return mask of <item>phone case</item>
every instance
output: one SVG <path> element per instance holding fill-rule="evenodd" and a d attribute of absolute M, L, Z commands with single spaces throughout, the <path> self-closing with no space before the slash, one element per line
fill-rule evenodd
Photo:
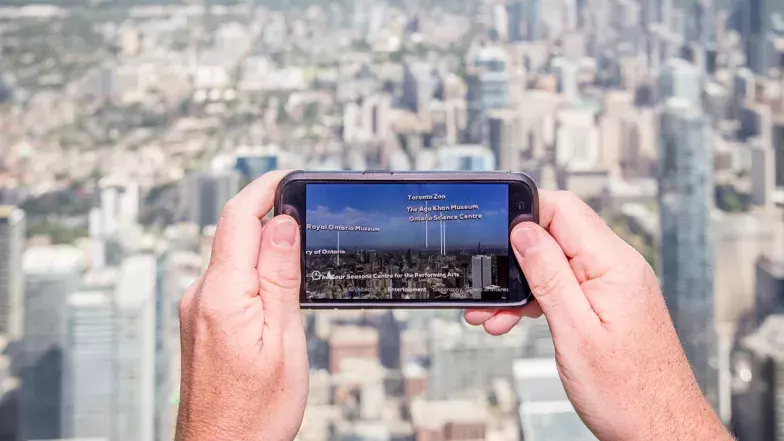
<path fill-rule="evenodd" d="M 378 182 L 435 181 L 453 182 L 458 181 L 507 183 L 512 182 L 521 182 L 529 188 L 533 196 L 532 219 L 527 217 L 523 220 L 539 223 L 539 200 L 537 187 L 533 179 L 523 173 L 504 171 L 482 172 L 444 171 L 400 171 L 378 170 L 354 171 L 326 171 L 310 172 L 299 170 L 287 174 L 280 182 L 276 190 L 274 209 L 275 217 L 282 212 L 282 195 L 286 186 L 296 181 L 321 182 L 345 182 L 366 181 Z M 359 300 L 348 302 L 301 302 L 301 308 L 314 310 L 333 309 L 348 309 L 352 310 L 363 309 L 510 309 L 522 307 L 534 299 L 530 296 L 519 302 L 504 304 L 492 302 L 447 302 L 443 301 L 423 302 L 368 302 Z M 303 276 L 301 297 L 304 297 L 305 283 Z M 305 275 L 304 262 L 305 258 L 304 253 L 300 261 Z"/>

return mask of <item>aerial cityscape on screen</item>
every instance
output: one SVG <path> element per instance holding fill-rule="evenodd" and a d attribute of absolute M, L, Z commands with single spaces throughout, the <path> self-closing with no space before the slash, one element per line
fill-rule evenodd
<path fill-rule="evenodd" d="M 502 300 L 509 291 L 509 243 L 508 184 L 391 184 L 350 184 L 308 184 L 306 189 L 305 244 L 306 297 L 311 300 L 333 300 L 348 299 L 373 300 Z"/>

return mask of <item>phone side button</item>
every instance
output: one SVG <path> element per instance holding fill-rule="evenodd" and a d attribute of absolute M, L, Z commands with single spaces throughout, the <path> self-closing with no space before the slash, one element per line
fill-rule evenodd
<path fill-rule="evenodd" d="M 362 173 L 365 174 L 392 174 L 394 173 L 390 170 L 366 170 Z"/>

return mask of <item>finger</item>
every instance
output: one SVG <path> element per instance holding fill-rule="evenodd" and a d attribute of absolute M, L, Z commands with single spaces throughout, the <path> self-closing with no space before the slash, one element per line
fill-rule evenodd
<path fill-rule="evenodd" d="M 548 191 L 542 190 L 540 194 L 540 224 L 558 244 L 563 252 L 569 260 L 573 271 L 579 283 L 598 278 L 617 265 L 616 259 L 619 254 L 611 251 L 629 246 L 614 233 L 598 214 L 574 194 L 562 191 Z"/>
<path fill-rule="evenodd" d="M 483 325 L 494 319 L 494 317 L 502 313 L 509 313 L 519 318 L 509 325 L 510 328 L 501 333 L 506 333 L 519 322 L 519 319 L 523 317 L 534 318 L 539 318 L 542 314 L 542 310 L 538 303 L 534 300 L 522 308 L 506 310 L 486 309 L 469 309 L 464 312 L 464 318 L 466 322 L 473 326 L 478 326 Z"/>
<path fill-rule="evenodd" d="M 258 261 L 258 275 L 260 286 L 260 293 L 264 309 L 264 318 L 266 323 L 281 330 L 288 323 L 293 323 L 301 320 L 299 313 L 300 288 L 301 280 L 300 232 L 299 227 L 295 220 L 289 216 L 282 215 L 276 217 L 268 222 L 265 227 L 262 239 L 261 251 Z"/>
<path fill-rule="evenodd" d="M 492 335 L 502 335 L 507 333 L 519 323 L 524 313 L 522 308 L 518 309 L 510 310 L 504 310 L 500 311 L 484 323 L 484 328 L 486 332 Z"/>
<path fill-rule="evenodd" d="M 582 290 L 563 251 L 555 241 L 541 226 L 528 222 L 519 225 L 512 231 L 511 240 L 513 249 L 533 294 L 552 328 L 554 337 L 557 333 L 565 333 L 598 323 L 599 319 Z"/>
<path fill-rule="evenodd" d="M 271 209 L 274 201 L 275 191 L 280 180 L 286 175 L 286 171 L 274 171 L 265 174 L 248 185 L 229 201 L 224 208 L 218 223 L 214 238 L 210 265 L 233 271 L 246 271 L 254 269 L 258 261 L 259 244 L 261 239 L 262 225 L 260 221 Z"/>
<path fill-rule="evenodd" d="M 495 309 L 469 309 L 464 312 L 464 318 L 466 322 L 473 326 L 479 326 L 483 324 L 488 320 L 494 316 L 499 310 Z"/>

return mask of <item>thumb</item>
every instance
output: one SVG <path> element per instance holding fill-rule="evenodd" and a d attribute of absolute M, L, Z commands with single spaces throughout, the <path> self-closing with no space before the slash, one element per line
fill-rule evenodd
<path fill-rule="evenodd" d="M 274 218 L 265 225 L 262 237 L 258 266 L 260 294 L 264 310 L 264 320 L 268 325 L 281 329 L 293 320 L 300 321 L 299 310 L 301 278 L 300 233 L 299 227 L 295 220 L 288 216 L 282 215 Z"/>
<path fill-rule="evenodd" d="M 550 325 L 553 335 L 577 331 L 599 321 L 575 276 L 568 260 L 557 242 L 540 226 L 534 223 L 527 222 L 519 225 L 512 231 L 511 240 L 514 252 L 533 294 L 538 302 Z"/>

